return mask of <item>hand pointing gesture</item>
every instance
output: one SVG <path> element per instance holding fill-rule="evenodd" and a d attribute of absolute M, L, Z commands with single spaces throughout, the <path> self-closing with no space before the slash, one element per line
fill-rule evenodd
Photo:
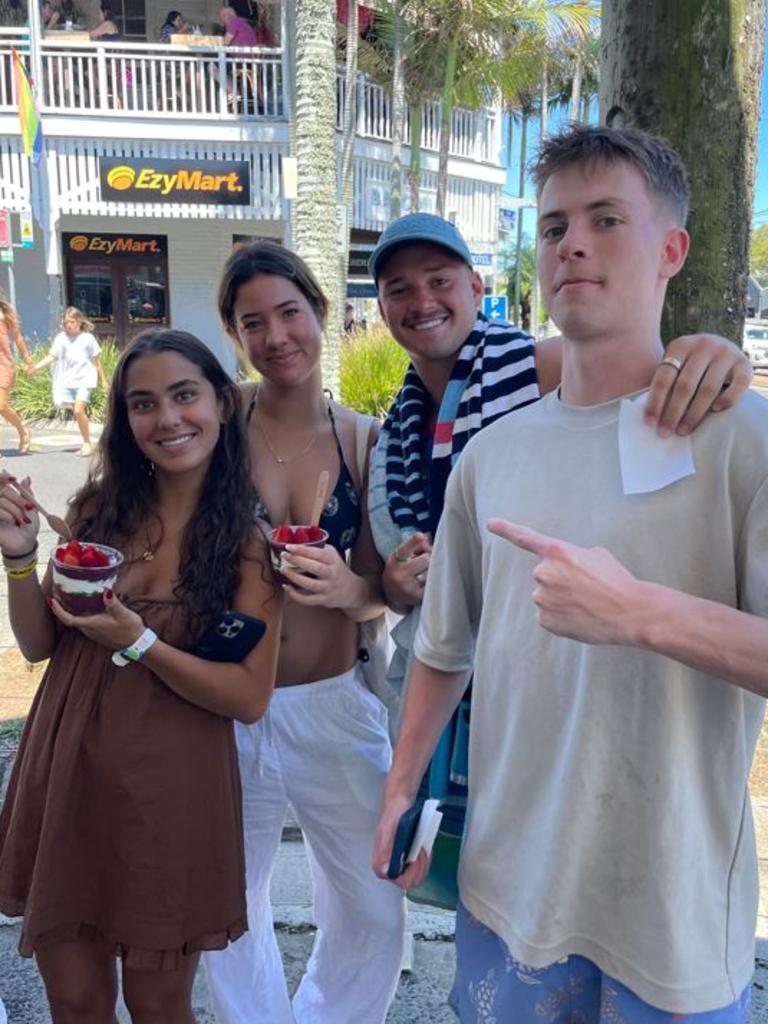
<path fill-rule="evenodd" d="M 538 608 L 537 620 L 542 627 L 555 634 L 593 644 L 635 644 L 643 606 L 644 584 L 627 571 L 606 549 L 580 547 L 499 518 L 488 520 L 487 527 L 490 532 L 541 558 L 531 574 L 537 585 L 531 597 Z"/>

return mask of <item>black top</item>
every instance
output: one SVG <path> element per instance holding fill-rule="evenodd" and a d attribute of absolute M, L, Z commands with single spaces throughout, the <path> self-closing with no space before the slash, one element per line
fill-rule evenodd
<path fill-rule="evenodd" d="M 353 546 L 359 534 L 361 521 L 360 499 L 344 457 L 332 411 L 329 404 L 328 411 L 340 461 L 340 469 L 336 485 L 322 512 L 318 525 L 328 532 L 328 542 L 342 555 Z M 261 519 L 274 526 L 268 510 L 258 494 L 254 512 L 255 517 Z M 246 413 L 246 422 L 250 422 L 255 406 L 257 393 L 254 393 Z"/>

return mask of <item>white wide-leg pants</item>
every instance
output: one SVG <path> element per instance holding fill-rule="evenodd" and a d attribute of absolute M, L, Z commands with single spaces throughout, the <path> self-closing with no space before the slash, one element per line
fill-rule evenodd
<path fill-rule="evenodd" d="M 251 726 L 236 725 L 243 798 L 249 931 L 225 950 L 204 954 L 213 1004 L 219 1024 L 382 1024 L 395 991 L 400 971 L 405 919 L 405 900 L 400 889 L 375 877 L 370 863 L 385 777 L 391 760 L 386 708 L 362 683 L 357 666 L 343 675 L 307 684 L 276 689 L 265 718 Z M 279 949 L 274 935 L 269 883 L 289 803 L 304 834 L 313 883 L 316 938 L 306 972 L 293 999 L 289 999 Z"/>

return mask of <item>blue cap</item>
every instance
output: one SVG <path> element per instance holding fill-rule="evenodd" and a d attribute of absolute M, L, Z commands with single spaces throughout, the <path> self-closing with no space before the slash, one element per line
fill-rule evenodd
<path fill-rule="evenodd" d="M 384 261 L 394 249 L 405 244 L 423 242 L 443 247 L 459 258 L 472 268 L 472 257 L 467 243 L 454 225 L 441 217 L 426 213 L 411 213 L 399 218 L 391 223 L 381 235 L 368 261 L 368 271 L 377 282 Z"/>

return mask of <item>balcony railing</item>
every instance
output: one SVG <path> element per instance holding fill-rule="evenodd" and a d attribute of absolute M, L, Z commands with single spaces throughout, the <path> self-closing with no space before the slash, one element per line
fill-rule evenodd
<path fill-rule="evenodd" d="M 456 109 L 452 112 L 449 154 L 454 157 L 492 163 L 497 163 L 500 147 L 499 124 L 493 107 L 477 111 Z M 356 132 L 358 136 L 391 142 L 393 135 L 392 102 L 391 95 L 382 87 L 372 83 L 359 76 L 357 87 L 357 115 Z M 439 151 L 440 135 L 441 103 L 440 100 L 422 105 L 421 149 Z M 346 81 L 340 74 L 337 78 L 337 129 L 343 127 Z M 404 145 L 410 141 L 410 111 L 406 109 Z"/>
<path fill-rule="evenodd" d="M 179 116 L 203 119 L 281 118 L 283 114 L 282 52 L 278 49 L 192 46 L 70 41 L 62 31 L 61 38 L 41 42 L 42 73 L 38 99 L 41 113 L 117 117 L 167 118 Z M 0 29 L 0 112 L 17 109 L 11 59 L 11 46 L 28 48 L 28 41 L 17 32 Z"/>
<path fill-rule="evenodd" d="M 160 119 L 178 117 L 207 120 L 285 119 L 282 50 L 270 48 L 251 49 L 69 40 L 63 31 L 58 38 L 41 42 L 41 87 L 38 92 L 41 113 L 92 117 Z M 495 164 L 500 150 L 499 121 L 492 107 L 477 111 L 453 110 L 449 153 L 454 157 Z M 356 135 L 373 140 L 392 141 L 392 102 L 387 90 L 358 76 Z M 11 55 L 12 46 L 27 55 L 30 46 L 24 29 L 0 29 L 0 113 L 17 110 Z M 425 151 L 438 151 L 440 135 L 440 101 L 423 105 L 421 146 Z M 337 78 L 337 128 L 342 128 L 346 81 L 341 74 Z M 407 112 L 404 143 L 409 141 L 410 118 Z"/>

